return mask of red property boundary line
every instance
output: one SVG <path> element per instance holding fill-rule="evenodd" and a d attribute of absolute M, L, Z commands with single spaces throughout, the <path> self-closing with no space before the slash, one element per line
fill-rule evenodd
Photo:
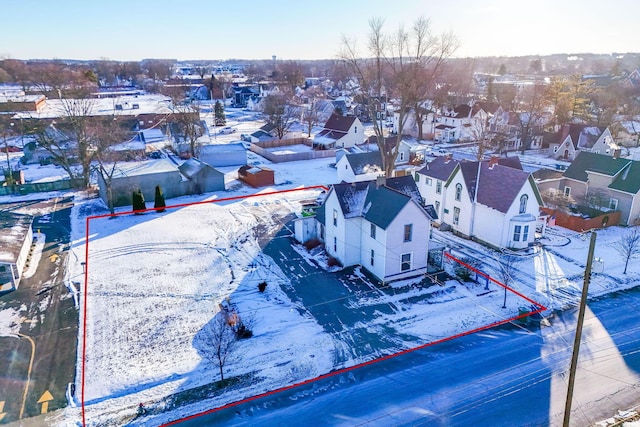
<path fill-rule="evenodd" d="M 455 261 L 532 304 L 536 310 L 499 321 L 457 334 L 437 340 L 409 349 L 361 363 L 353 366 L 340 369 L 317 377 L 259 394 L 218 407 L 163 424 L 162 426 L 171 426 L 232 407 L 236 406 L 309 384 L 403 355 L 469 335 L 540 313 L 548 309 L 543 305 L 531 299 L 449 254 L 445 253 L 445 257 Z M 85 376 L 87 321 L 88 272 L 89 268 L 89 242 L 90 220 L 159 210 L 159 208 L 152 208 L 136 212 L 131 211 L 87 217 L 86 221 L 85 244 L 84 302 L 83 307 L 83 335 L 81 381 L 81 401 L 82 423 L 86 427 L 85 390 Z M 328 191 L 327 187 L 321 185 L 279 191 L 239 196 L 168 206 L 163 209 L 172 209 L 196 205 L 207 204 L 280 194 L 284 193 L 317 189 Z"/>

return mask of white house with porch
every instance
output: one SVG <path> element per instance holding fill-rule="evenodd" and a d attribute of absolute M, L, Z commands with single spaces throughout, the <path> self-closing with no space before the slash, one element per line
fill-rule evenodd
<path fill-rule="evenodd" d="M 496 161 L 459 163 L 454 169 L 448 181 L 444 184 L 441 222 L 451 226 L 453 231 L 465 237 L 480 241 L 496 248 L 505 248 L 522 249 L 533 243 L 537 218 L 543 202 L 531 174 L 522 170 L 501 165 Z"/>

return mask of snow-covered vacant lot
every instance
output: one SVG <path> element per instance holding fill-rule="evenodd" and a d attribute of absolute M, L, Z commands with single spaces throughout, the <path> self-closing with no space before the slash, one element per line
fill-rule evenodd
<path fill-rule="evenodd" d="M 79 379 L 84 365 L 86 420 L 89 425 L 116 425 L 133 420 L 138 402 L 144 402 L 151 410 L 155 425 L 318 376 L 331 371 L 479 327 L 514 316 L 523 300 L 510 295 L 507 309 L 502 309 L 502 292 L 495 292 L 481 296 L 453 281 L 442 286 L 414 288 L 409 281 L 395 283 L 383 293 L 360 275 L 351 276 L 355 286 L 342 291 L 355 297 L 344 304 L 357 314 L 361 310 L 374 313 L 339 331 L 328 331 L 299 300 L 293 301 L 284 290 L 292 288 L 292 279 L 300 280 L 293 270 L 284 272 L 275 261 L 263 253 L 261 246 L 286 224 L 285 217 L 301 210 L 300 201 L 316 198 L 317 191 L 305 190 L 228 202 L 200 204 L 144 214 L 91 219 L 89 228 L 88 277 L 86 339 L 86 360 L 78 356 Z M 220 310 L 219 305 L 226 298 L 236 305 L 240 314 L 254 319 L 253 338 L 241 341 L 235 357 L 224 368 L 226 378 L 242 378 L 240 385 L 212 395 L 203 401 L 178 408 L 170 405 L 168 397 L 219 381 L 218 367 L 208 359 L 208 326 Z M 74 233 L 77 254 L 84 251 L 83 235 L 86 216 L 101 212 L 100 202 L 77 203 Z M 390 334 L 380 346 L 353 342 L 352 333 Z M 310 257 L 303 253 L 300 259 L 288 262 L 311 266 Z M 79 417 L 79 408 L 67 408 L 67 416 Z M 257 284 L 268 281 L 267 291 L 260 293 Z M 388 303 L 393 310 L 380 312 Z M 79 386 L 76 401 L 82 399 Z M 144 424 L 148 418 L 135 420 Z"/>
<path fill-rule="evenodd" d="M 240 315 L 255 317 L 254 337 L 240 342 L 237 360 L 224 368 L 228 377 L 247 374 L 259 369 L 263 385 L 249 395 L 328 372 L 332 368 L 331 353 L 316 350 L 330 348 L 329 338 L 313 320 L 302 315 L 280 289 L 280 282 L 288 280 L 271 260 L 261 254 L 257 236 L 282 228 L 281 218 L 300 208 L 296 201 L 315 196 L 318 192 L 301 191 L 286 197 L 262 197 L 229 204 L 206 204 L 172 209 L 159 213 L 92 219 L 90 223 L 90 241 L 88 253 L 88 292 L 84 300 L 87 305 L 85 380 L 85 402 L 90 425 L 108 422 L 112 408 L 136 406 L 138 401 L 152 402 L 164 396 L 219 380 L 218 370 L 207 358 L 207 325 L 220 310 L 219 303 L 228 298 L 237 305 Z M 270 286 L 261 294 L 257 288 L 258 278 L 267 278 Z M 224 403 L 244 396 L 225 396 Z M 277 368 L 287 364 L 287 370 Z"/>

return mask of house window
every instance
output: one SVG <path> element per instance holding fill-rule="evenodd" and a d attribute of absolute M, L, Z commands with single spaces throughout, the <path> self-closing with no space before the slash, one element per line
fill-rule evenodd
<path fill-rule="evenodd" d="M 320 224 L 320 237 L 323 241 L 325 238 L 325 229 L 323 224 Z"/>
<path fill-rule="evenodd" d="M 571 187 L 565 186 L 564 189 L 564 195 L 565 197 L 569 197 L 571 193 Z"/>
<path fill-rule="evenodd" d="M 370 230 L 370 234 L 371 238 L 376 239 L 376 228 L 375 224 L 371 224 Z"/>
<path fill-rule="evenodd" d="M 346 163 L 345 165 L 345 170 L 349 169 L 348 168 L 348 166 Z"/>
<path fill-rule="evenodd" d="M 333 225 L 336 226 L 337 226 L 337 210 L 334 209 L 333 212 Z"/>
<path fill-rule="evenodd" d="M 561 147 L 557 146 L 554 146 L 554 149 L 553 150 L 555 154 L 559 149 Z"/>
<path fill-rule="evenodd" d="M 337 253 L 337 237 L 334 237 L 333 241 L 333 245 L 334 253 Z"/>
<path fill-rule="evenodd" d="M 425 178 L 425 184 L 429 186 L 433 185 L 432 184 L 432 179 L 430 178 Z"/>
<path fill-rule="evenodd" d="M 456 207 L 454 207 L 453 218 L 453 223 L 454 225 L 458 225 L 459 224 L 460 208 Z"/>
<path fill-rule="evenodd" d="M 419 183 L 418 182 L 420 181 L 419 177 L 420 178 L 418 173 L 416 171 L 414 178 L 415 182 Z"/>
<path fill-rule="evenodd" d="M 514 232 L 513 239 L 514 242 L 519 242 L 521 237 L 521 231 L 522 227 L 520 225 L 516 225 L 514 228 Z"/>
<path fill-rule="evenodd" d="M 522 240 L 523 242 L 527 242 L 528 240 L 529 226 L 527 225 L 525 225 L 523 229 Z"/>
<path fill-rule="evenodd" d="M 618 199 L 610 198 L 609 207 L 609 209 L 614 210 L 614 211 L 617 210 L 618 204 Z"/>
<path fill-rule="evenodd" d="M 519 215 L 520 214 L 524 214 L 526 211 L 528 199 L 528 195 L 527 194 L 523 194 L 520 199 Z"/>
<path fill-rule="evenodd" d="M 412 224 L 406 224 L 404 227 L 404 242 L 408 242 L 412 240 Z"/>
<path fill-rule="evenodd" d="M 440 209 L 440 203 L 439 201 L 435 201 L 435 209 L 437 214 L 439 215 Z"/>
<path fill-rule="evenodd" d="M 411 255 L 412 254 L 408 253 L 406 254 L 402 254 L 401 257 L 401 271 L 407 271 L 411 269 Z"/>
<path fill-rule="evenodd" d="M 373 266 L 374 266 L 375 253 L 373 249 L 370 252 L 370 265 Z"/>
<path fill-rule="evenodd" d="M 357 134 L 358 133 L 358 129 L 356 125 L 354 128 L 354 133 Z"/>
<path fill-rule="evenodd" d="M 461 200 L 462 186 L 460 183 L 457 183 L 455 189 L 455 199 L 456 201 L 460 201 Z"/>
<path fill-rule="evenodd" d="M 442 190 L 442 181 L 438 180 L 436 182 L 436 194 L 441 194 Z"/>
<path fill-rule="evenodd" d="M 400 161 L 404 161 L 404 152 L 400 152 L 399 159 Z"/>

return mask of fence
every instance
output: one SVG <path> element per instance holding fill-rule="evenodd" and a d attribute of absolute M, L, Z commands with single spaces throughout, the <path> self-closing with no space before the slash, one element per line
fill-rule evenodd
<path fill-rule="evenodd" d="M 0 187 L 0 196 L 11 195 L 20 195 L 43 192 L 58 191 L 81 188 L 85 185 L 82 179 L 76 179 L 74 180 L 64 180 L 40 183 L 27 183 L 18 185 L 4 186 Z"/>
<path fill-rule="evenodd" d="M 307 138 L 292 138 L 288 139 L 267 141 L 263 141 L 255 143 L 251 143 L 250 150 L 271 161 L 276 163 L 315 159 L 320 158 L 335 157 L 335 149 L 325 150 L 312 150 L 312 141 Z M 291 146 L 294 145 L 304 145 L 310 148 L 308 151 L 294 153 L 278 154 L 268 151 L 269 148 L 275 148 Z"/>
<path fill-rule="evenodd" d="M 573 215 L 553 209 L 544 207 L 540 209 L 544 214 L 555 216 L 555 224 L 559 226 L 579 232 L 592 229 L 599 229 L 620 224 L 621 215 L 621 211 L 615 211 L 608 213 L 603 213 L 592 218 L 585 218 L 581 216 Z"/>

